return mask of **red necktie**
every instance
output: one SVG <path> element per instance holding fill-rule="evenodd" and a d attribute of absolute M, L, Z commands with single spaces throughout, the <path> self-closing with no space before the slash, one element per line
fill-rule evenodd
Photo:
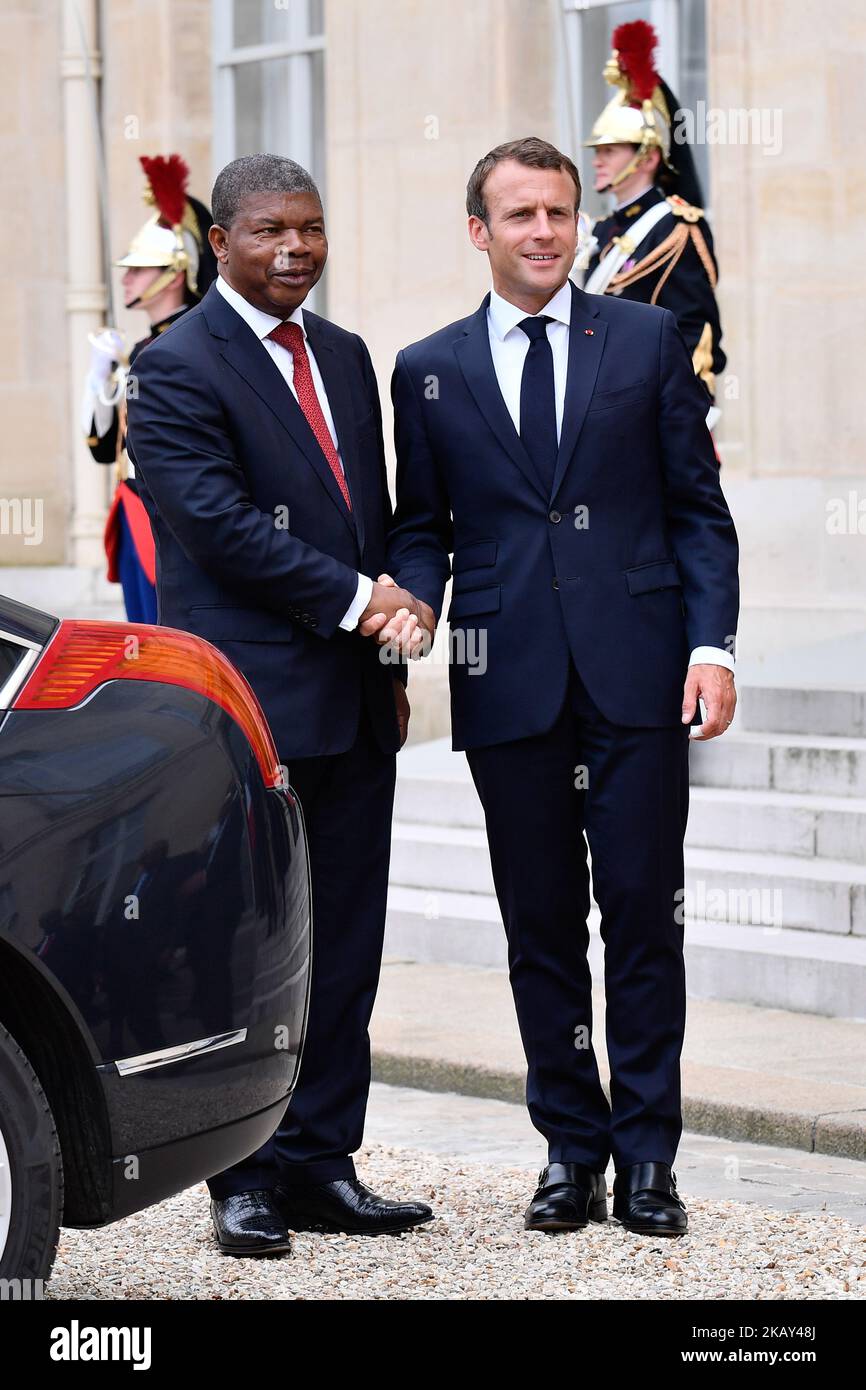
<path fill-rule="evenodd" d="M 317 395 L 301 326 L 294 322 L 283 322 L 266 335 L 291 352 L 293 357 L 293 381 L 299 404 L 331 469 L 347 507 L 352 511 L 352 504 L 345 476 L 339 459 Z"/>

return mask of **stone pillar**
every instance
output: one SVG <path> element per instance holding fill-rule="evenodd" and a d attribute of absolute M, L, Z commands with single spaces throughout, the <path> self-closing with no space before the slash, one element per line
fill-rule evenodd
<path fill-rule="evenodd" d="M 866 582 L 866 513 L 861 535 L 843 523 L 852 491 L 866 509 L 862 461 L 866 452 L 861 359 L 866 273 L 860 248 L 866 233 L 866 183 L 857 118 L 866 53 L 866 28 L 861 0 L 837 0 L 830 8 L 813 0 L 708 0 L 710 106 L 761 118 L 768 137 L 776 121 L 778 138 L 712 145 L 714 229 L 721 267 L 720 298 L 728 366 L 721 396 L 723 480 L 741 538 L 744 609 L 744 658 L 778 646 L 797 646 L 864 630 L 863 599 Z"/>
<path fill-rule="evenodd" d="M 106 299 L 103 281 L 97 146 L 94 136 L 94 86 L 101 74 L 101 58 L 97 48 L 97 0 L 64 0 L 62 15 L 62 55 L 66 212 L 63 240 L 67 265 L 66 328 L 68 346 L 72 472 L 72 515 L 69 536 L 69 558 L 74 565 L 101 566 L 107 482 L 106 471 L 95 466 L 79 427 L 80 398 L 89 360 L 88 332 L 97 330 L 105 321 Z"/>

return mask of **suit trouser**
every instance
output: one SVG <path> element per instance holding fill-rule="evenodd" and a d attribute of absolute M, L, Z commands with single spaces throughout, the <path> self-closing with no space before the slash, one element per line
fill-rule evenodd
<path fill-rule="evenodd" d="M 208 1181 L 212 1196 L 221 1199 L 240 1191 L 328 1181 L 355 1175 L 351 1154 L 361 1147 L 371 1071 L 368 1027 L 378 986 L 383 945 L 396 762 L 394 754 L 382 754 L 363 709 L 355 745 L 345 753 L 315 758 L 288 760 L 290 781 L 302 805 L 309 849 L 313 911 L 313 949 L 308 1024 L 296 1089 L 274 1136 L 253 1155 Z"/>
<path fill-rule="evenodd" d="M 683 846 L 688 806 L 688 726 L 635 728 L 613 725 L 600 713 L 573 667 L 565 703 L 553 728 L 541 735 L 466 752 L 471 771 L 484 808 L 495 886 L 507 934 L 510 976 L 528 1069 L 527 1102 L 532 1122 L 548 1141 L 550 1162 L 575 1161 L 603 1172 L 612 1154 L 617 1169 L 642 1160 L 673 1163 L 682 1128 L 679 1062 L 685 1025 L 685 983 L 682 918 Z M 605 948 L 606 1041 L 611 1075 L 611 1106 L 605 1097 L 593 1048 L 591 978 L 587 959 L 590 892 L 587 841 L 592 859 L 592 887 L 601 912 L 601 933 Z"/>

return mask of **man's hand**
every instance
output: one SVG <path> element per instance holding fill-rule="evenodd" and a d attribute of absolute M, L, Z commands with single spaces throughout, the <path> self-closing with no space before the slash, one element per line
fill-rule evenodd
<path fill-rule="evenodd" d="M 405 688 L 400 678 L 394 677 L 393 682 L 397 717 L 400 734 L 400 747 L 402 748 L 406 741 L 410 715 L 410 706 Z"/>
<path fill-rule="evenodd" d="M 432 610 L 428 605 L 397 585 L 391 576 L 383 573 L 374 585 L 370 601 L 359 621 L 359 630 L 363 636 L 375 636 L 379 645 L 392 645 L 393 649 L 403 657 L 414 658 L 428 652 L 435 632 L 436 620 Z"/>
<path fill-rule="evenodd" d="M 698 697 L 702 697 L 706 708 L 706 720 L 689 735 L 693 739 L 708 740 L 724 733 L 733 720 L 737 699 L 733 673 L 724 667 L 708 663 L 692 665 L 688 670 L 685 683 L 682 710 L 682 723 L 690 724 L 696 710 Z"/>

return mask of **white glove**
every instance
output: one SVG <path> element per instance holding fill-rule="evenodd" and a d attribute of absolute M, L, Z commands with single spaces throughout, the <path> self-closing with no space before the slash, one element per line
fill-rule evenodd
<path fill-rule="evenodd" d="M 91 350 L 88 377 L 89 383 L 95 391 L 107 381 L 115 363 L 119 361 L 123 353 L 123 337 L 117 329 L 105 328 L 97 335 L 90 335 Z"/>
<path fill-rule="evenodd" d="M 117 378 L 114 369 L 124 352 L 124 340 L 119 330 L 105 327 L 99 334 L 88 335 L 91 348 L 89 368 L 85 383 L 80 413 L 81 427 L 86 436 L 93 434 L 101 438 L 110 430 L 115 417 L 115 404 L 112 399 L 118 394 Z M 109 387 L 109 381 L 114 376 L 115 379 Z"/>

